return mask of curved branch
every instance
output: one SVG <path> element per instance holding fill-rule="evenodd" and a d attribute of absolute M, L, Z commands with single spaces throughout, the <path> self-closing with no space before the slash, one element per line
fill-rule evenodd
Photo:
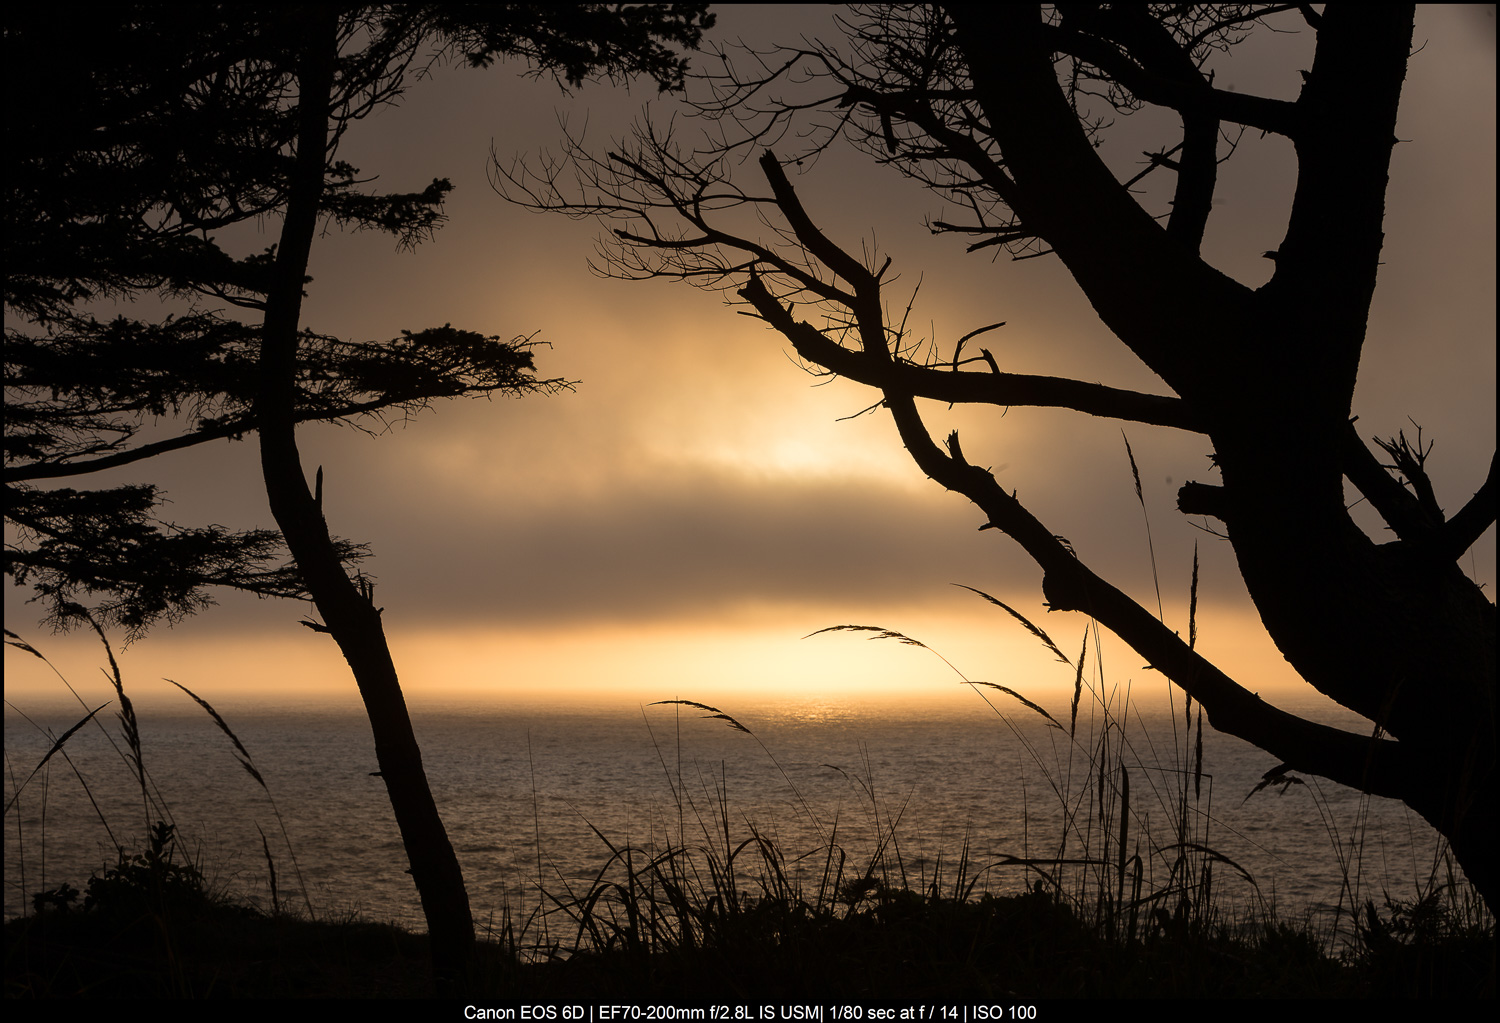
<path fill-rule="evenodd" d="M 237 438 L 256 429 L 254 415 L 247 416 L 128 450 L 83 461 L 71 462 L 36 463 L 16 468 L 5 468 L 2 479 L 8 483 L 78 476 L 117 467 L 210 441 L 228 438 Z M 330 421 L 379 412 L 424 399 L 408 397 L 384 398 L 317 411 L 306 410 L 293 414 L 295 423 Z"/>
<path fill-rule="evenodd" d="M 62 478 L 81 475 L 116 467 L 213 440 L 240 435 L 254 428 L 252 424 L 241 421 L 234 421 L 165 440 L 143 445 L 129 450 L 78 462 L 35 463 L 17 468 L 6 467 L 3 478 L 6 483 Z"/>
<path fill-rule="evenodd" d="M 921 367 L 891 358 L 881 343 L 877 358 L 868 351 L 851 351 L 817 330 L 786 335 L 802 357 L 838 375 L 884 389 L 892 387 L 912 395 L 946 401 L 1072 408 L 1095 415 L 1192 430 L 1202 430 L 1186 403 L 1180 398 L 1147 394 L 1062 378 L 1005 373 L 975 374 Z M 879 277 L 833 243 L 810 219 L 775 156 L 768 151 L 759 160 L 779 207 L 798 240 L 812 255 L 852 285 L 859 300 L 845 302 L 862 323 L 879 315 Z M 779 304 L 757 277 L 753 277 L 739 293 L 759 312 Z M 877 330 L 868 336 L 884 338 Z"/>
<path fill-rule="evenodd" d="M 891 388 L 914 396 L 951 403 L 984 403 L 992 405 L 1066 408 L 1097 416 L 1200 432 L 1202 428 L 1185 401 L 1176 397 L 1144 393 L 1066 378 L 1002 372 L 970 373 L 871 359 L 866 354 L 846 348 L 820 331 L 810 330 L 787 337 L 800 357 L 839 376 L 880 389 Z M 758 310 L 766 300 L 775 301 L 759 278 L 753 278 L 737 293 Z"/>
<path fill-rule="evenodd" d="M 1351 419 L 1344 433 L 1342 466 L 1344 474 L 1374 507 L 1399 539 L 1419 543 L 1429 541 L 1436 525 L 1413 494 L 1386 471 L 1374 454 L 1361 439 Z"/>
<path fill-rule="evenodd" d="M 931 439 L 911 397 L 891 387 L 882 391 L 907 449 L 923 472 L 947 489 L 967 497 L 989 517 L 986 525 L 1012 536 L 1044 571 L 1043 589 L 1052 610 L 1081 610 L 1101 622 L 1206 708 L 1214 728 L 1252 743 L 1296 768 L 1377 794 L 1402 798 L 1410 775 L 1400 744 L 1314 723 L 1268 704 L 1225 674 L 1132 599 L 1087 568 L 1062 541 L 995 480 L 992 474 L 963 460 L 955 436 L 950 439 L 950 454 L 944 454 Z M 759 314 L 796 345 L 818 331 L 808 323 L 797 320 L 763 288 L 751 287 L 742 292 Z"/>
<path fill-rule="evenodd" d="M 1042 25 L 1042 37 L 1054 51 L 1066 53 L 1097 67 L 1145 102 L 1174 109 L 1180 113 L 1202 115 L 1289 137 L 1295 137 L 1302 126 L 1296 103 L 1192 84 L 1144 69 L 1101 40 L 1068 30 L 1065 26 Z"/>
<path fill-rule="evenodd" d="M 850 283 L 857 293 L 863 288 L 875 285 L 876 277 L 858 261 L 833 244 L 813 224 L 791 186 L 773 152 L 767 149 L 759 159 L 759 163 L 769 182 L 778 207 L 799 240 L 816 260 Z"/>
<path fill-rule="evenodd" d="M 1163 23 L 1142 7 L 1131 5 L 1067 5 L 1059 9 L 1064 13 L 1063 32 L 1076 21 L 1086 32 L 1099 33 L 1123 46 L 1119 70 L 1127 77 L 1115 80 L 1129 88 L 1126 78 L 1140 78 L 1142 84 L 1158 84 L 1170 91 L 1180 91 L 1184 102 L 1177 106 L 1183 125 L 1182 156 L 1173 165 L 1179 174 L 1166 233 L 1186 245 L 1193 254 L 1198 254 L 1211 210 L 1217 175 L 1217 148 L 1221 120 L 1212 103 L 1203 101 L 1214 94 L 1190 48 L 1179 43 Z M 1096 47 L 1102 57 L 1117 52 L 1108 45 Z M 1078 42 L 1088 45 L 1096 42 L 1091 35 L 1078 36 Z M 1147 100 L 1149 96 L 1136 93 L 1138 99 Z"/>
<path fill-rule="evenodd" d="M 1454 558 L 1460 556 L 1471 547 L 1496 520 L 1496 455 L 1492 454 L 1490 467 L 1485 481 L 1473 496 L 1442 528 L 1444 543 L 1447 550 Z"/>
<path fill-rule="evenodd" d="M 1024 5 L 993 5 L 986 8 L 954 7 L 955 40 L 970 69 L 986 126 L 1000 150 L 1021 202 L 1006 204 L 1056 252 L 1087 295 L 1103 322 L 1172 389 L 1190 400 L 1210 401 L 1223 393 L 1211 363 L 1192 354 L 1201 343 L 1201 318 L 1206 307 L 1232 320 L 1246 310 L 1253 294 L 1172 239 L 1126 190 L 1100 156 L 1061 89 L 1039 12 Z"/>
<path fill-rule="evenodd" d="M 1408 489 L 1381 464 L 1375 455 L 1360 439 L 1351 421 L 1344 438 L 1343 473 L 1376 509 L 1399 540 L 1436 552 L 1444 560 L 1453 560 L 1463 555 L 1496 520 L 1496 457 L 1493 453 L 1486 480 L 1460 510 L 1444 522 L 1428 483 L 1425 499 Z"/>

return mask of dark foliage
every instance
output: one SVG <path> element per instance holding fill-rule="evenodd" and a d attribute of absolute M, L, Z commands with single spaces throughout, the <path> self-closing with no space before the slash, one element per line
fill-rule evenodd
<path fill-rule="evenodd" d="M 977 1004 L 990 999 L 1127 998 L 1459 998 L 1494 997 L 1494 935 L 1447 930 L 1411 939 L 1396 951 L 1344 960 L 1331 956 L 1308 930 L 1282 924 L 1240 937 L 1217 933 L 1162 935 L 1129 944 L 1108 940 L 1042 892 L 961 902 L 890 889 L 859 912 L 839 918 L 814 912 L 805 904 L 766 899 L 725 917 L 709 943 L 648 954 L 627 947 L 608 951 L 570 950 L 550 962 L 526 962 L 507 944 L 483 943 L 469 996 L 556 1002 L 658 999 L 754 999 L 775 1002 L 896 998 Z M 364 922 L 314 922 L 207 900 L 158 924 L 148 916 L 109 919 L 97 913 L 51 910 L 6 923 L 7 997 L 421 997 L 427 993 L 425 939 L 398 928 Z"/>
<path fill-rule="evenodd" d="M 71 604 L 98 599 L 100 619 L 138 634 L 158 619 L 175 620 L 211 604 L 210 587 L 228 586 L 267 596 L 306 597 L 307 589 L 275 533 L 180 525 L 160 519 L 162 496 L 147 485 L 81 493 L 41 490 L 41 481 L 78 476 L 206 442 L 253 434 L 263 311 L 273 280 L 276 248 L 236 256 L 220 244 L 225 229 L 286 213 L 298 134 L 297 54 L 310 27 L 302 11 L 217 5 L 117 5 L 64 21 L 55 9 L 37 8 L 5 15 L 4 37 L 7 91 L 5 240 L 5 514 L 18 531 L 6 554 L 6 572 L 45 599 L 49 621 L 66 627 Z M 450 182 L 439 178 L 420 191 L 385 195 L 369 190 L 359 169 L 336 158 L 339 140 L 353 123 L 399 96 L 412 72 L 458 58 L 480 67 L 507 56 L 575 85 L 592 78 L 650 74 L 662 89 L 680 87 L 685 61 L 672 45 L 694 46 L 712 20 L 703 6 L 406 5 L 348 9 L 339 18 L 326 166 L 317 215 L 346 229 L 378 231 L 411 246 L 440 227 Z M 528 338 L 506 340 L 446 325 L 377 340 L 345 340 L 303 329 L 297 353 L 295 419 L 379 425 L 451 396 L 548 392 L 566 384 L 534 376 Z M 109 302 L 151 296 L 168 301 L 164 316 L 110 310 Z M 341 558 L 358 557 L 358 545 L 341 543 Z"/>
<path fill-rule="evenodd" d="M 430 791 L 370 582 L 348 570 L 359 549 L 333 537 L 323 516 L 320 470 L 311 488 L 296 443 L 297 424 L 313 421 L 354 423 L 408 414 L 441 397 L 547 392 L 568 384 L 534 376 L 528 339 L 505 340 L 448 325 L 373 341 L 348 341 L 318 333 L 301 321 L 310 252 L 320 224 L 381 232 L 406 247 L 426 239 L 442 222 L 447 179 L 410 193 L 378 194 L 337 151 L 346 132 L 434 65 L 462 57 L 475 66 L 513 55 L 569 82 L 647 73 L 666 89 L 681 83 L 683 63 L 668 44 L 694 45 L 710 20 L 703 5 L 550 9 L 524 5 L 402 5 L 343 7 L 142 4 L 91 10 L 37 8 L 5 17 L 4 47 L 10 115 L 4 136 L 10 162 L 4 220 L 7 403 L 5 477 L 7 519 L 17 527 L 6 553 L 6 573 L 38 590 L 56 623 L 122 624 L 135 635 L 160 618 L 177 618 L 209 603 L 206 587 L 225 584 L 266 596 L 307 596 L 325 621 L 305 623 L 334 639 L 356 678 L 372 727 L 375 750 L 429 928 L 434 976 L 451 987 L 469 968 L 475 930 L 461 871 Z M 254 433 L 259 443 L 261 475 L 279 533 L 182 527 L 159 520 L 155 487 L 139 486 L 83 493 L 45 490 L 40 483 L 133 463 L 164 452 Z M 282 223 L 277 242 L 264 251 L 236 256 L 220 243 L 227 229 L 270 218 Z M 106 315 L 103 301 L 149 299 L 168 303 L 165 318 Z M 105 600 L 93 616 L 77 600 L 102 594 Z M 167 419 L 173 435 L 147 439 Z"/>

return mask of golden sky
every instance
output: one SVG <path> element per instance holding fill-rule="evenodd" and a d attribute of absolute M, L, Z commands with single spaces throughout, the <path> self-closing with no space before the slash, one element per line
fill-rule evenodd
<path fill-rule="evenodd" d="M 335 533 L 370 543 L 378 599 L 411 703 L 447 696 L 636 702 L 681 697 L 724 706 L 757 698 L 974 700 L 949 667 L 925 651 L 843 635 L 799 637 L 838 623 L 880 625 L 924 640 L 969 676 L 1041 695 L 1071 684 L 1072 675 L 1010 619 L 952 582 L 987 590 L 1038 622 L 1073 656 L 1085 629 L 1082 617 L 1045 615 L 1038 570 L 968 504 L 921 477 L 880 413 L 849 419 L 876 399 L 842 380 L 822 386 L 798 367 L 780 337 L 710 294 L 677 283 L 600 280 L 587 267 L 599 226 L 507 206 L 486 183 L 491 147 L 502 159 L 557 146 L 559 117 L 598 150 L 623 133 L 654 90 L 588 87 L 572 98 L 503 64 L 486 72 L 444 67 L 352 132 L 342 156 L 397 191 L 446 175 L 456 184 L 445 229 L 415 252 L 396 252 L 385 236 L 328 234 L 315 244 L 305 326 L 367 340 L 443 324 L 508 336 L 540 332 L 539 374 L 579 381 L 573 394 L 443 405 L 379 437 L 329 426 L 301 430 L 306 472 L 325 467 L 325 511 Z M 1479 486 L 1495 442 L 1495 143 L 1493 7 L 1420 7 L 1389 189 L 1385 255 L 1355 407 L 1365 436 L 1422 426 L 1440 499 L 1453 511 Z M 922 281 L 912 321 L 944 350 L 975 326 L 1007 320 L 986 342 L 1003 366 L 1161 392 L 1165 389 L 1105 330 L 1056 260 L 999 261 L 927 232 L 922 218 L 942 211 L 937 197 L 863 159 L 835 151 L 795 181 L 809 210 L 846 247 L 867 241 L 892 257 L 900 294 Z M 933 433 L 960 427 L 970 460 L 987 465 L 1092 566 L 1143 601 L 1155 602 L 1148 542 L 1118 423 L 1060 411 L 929 408 Z M 331 640 L 297 626 L 303 607 L 224 595 L 219 607 L 131 646 L 120 661 L 139 698 L 170 700 L 167 676 L 226 706 L 314 696 L 355 703 L 354 685 Z M 1198 627 L 1204 652 L 1251 689 L 1268 691 L 1296 682 L 1260 629 L 1227 548 L 1174 511 L 1177 486 L 1210 475 L 1204 439 L 1133 424 L 1128 430 L 1144 486 L 1166 618 L 1183 631 L 1194 542 L 1203 561 Z M 1227 273 L 1255 287 L 1269 277 L 1294 179 L 1288 143 L 1247 136 L 1224 171 L 1204 253 Z M 270 527 L 253 443 L 204 445 L 87 480 L 87 486 L 151 480 L 167 488 L 169 520 Z M 1295 97 L 1312 38 L 1260 32 L 1220 74 L 1244 90 Z M 712 41 L 793 42 L 798 33 L 832 37 L 829 8 L 725 8 Z M 47 652 L 72 681 L 104 694 L 97 640 L 44 634 L 23 592 L 7 589 L 6 625 Z M 21 705 L 61 691 L 41 662 L 7 648 L 7 698 Z M 1147 116 L 1118 126 L 1111 154 L 1123 176 L 1154 136 Z M 1104 650 L 1111 684 L 1163 685 L 1117 644 Z M 1475 577 L 1494 586 L 1494 527 L 1472 554 Z M 273 224 L 246 248 L 276 240 Z"/>

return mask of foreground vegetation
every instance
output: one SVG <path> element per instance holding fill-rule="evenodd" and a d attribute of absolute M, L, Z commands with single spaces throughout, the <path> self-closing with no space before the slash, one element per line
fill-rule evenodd
<path fill-rule="evenodd" d="M 969 1001 L 997 998 L 1146 997 L 1494 997 L 1495 931 L 1460 921 L 1437 895 L 1417 905 L 1370 906 L 1356 946 L 1335 957 L 1310 926 L 1267 923 L 1238 929 L 1193 923 L 1194 910 L 1161 916 L 1131 937 L 1086 917 L 1040 884 L 1025 894 L 968 898 L 856 882 L 828 901 L 776 892 L 734 899 L 693 891 L 673 869 L 691 857 L 683 850 L 633 873 L 624 883 L 602 882 L 565 908 L 576 927 L 573 947 L 525 947 L 509 925 L 480 944 L 469 996 L 582 1002 L 670 997 L 765 1001 L 896 997 Z M 263 912 L 209 896 L 192 870 L 146 854 L 130 869 L 94 879 L 87 909 L 56 900 L 37 913 L 6 923 L 6 997 L 422 997 L 431 993 L 426 937 L 392 925 Z"/>
<path fill-rule="evenodd" d="M 911 873 L 902 860 L 895 819 L 886 813 L 874 850 L 854 857 L 840 843 L 837 820 L 824 827 L 787 777 L 797 800 L 826 838 L 820 848 L 794 857 L 752 825 L 734 826 L 727 805 L 705 813 L 676 790 L 681 829 L 663 849 L 613 845 L 602 833 L 598 872 L 575 887 L 562 878 L 527 915 L 508 913 L 482 938 L 462 989 L 471 998 L 589 1001 L 705 998 L 773 1002 L 878 998 L 974 1000 L 1123 997 L 1494 997 L 1495 922 L 1471 887 L 1450 870 L 1408 901 L 1348 899 L 1342 926 L 1281 919 L 1265 902 L 1240 915 L 1223 906 L 1213 872 L 1245 872 L 1210 846 L 1197 802 L 1202 750 L 1183 730 L 1178 790 L 1166 794 L 1170 834 L 1143 834 L 1141 805 L 1132 805 L 1127 745 L 1114 724 L 1124 710 L 1104 704 L 1104 729 L 1083 742 L 1076 713 L 1085 688 L 1082 654 L 1068 725 L 1012 690 L 988 687 L 1066 734 L 1083 762 L 1053 785 L 1069 810 L 1061 844 L 1049 855 L 1008 861 L 1033 881 L 1023 892 L 990 893 L 966 854 Z M 283 832 L 282 866 L 262 834 L 270 908 L 251 906 L 214 887 L 179 842 L 174 825 L 160 818 L 147 829 L 143 846 L 83 883 L 27 893 L 32 912 L 6 922 L 6 997 L 426 997 L 433 992 L 427 935 L 359 918 L 319 918 L 303 892 L 296 909 L 283 888 L 301 888 L 290 838 Z M 141 787 L 142 806 L 169 813 L 148 774 L 135 715 L 111 653 L 122 762 Z M 247 749 L 211 704 L 180 686 L 214 719 L 244 770 L 266 787 Z M 31 773 L 33 777 L 82 726 L 99 724 L 96 708 L 59 738 Z M 695 709 L 759 740 L 730 714 L 690 701 L 666 701 Z M 905 643 L 922 644 L 886 630 L 839 627 Z M 8 817 L 29 779 L 20 777 L 6 808 Z M 12 635 L 11 644 L 43 657 Z"/>

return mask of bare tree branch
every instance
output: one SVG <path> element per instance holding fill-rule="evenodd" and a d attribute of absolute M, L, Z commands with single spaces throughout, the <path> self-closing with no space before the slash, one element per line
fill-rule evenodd
<path fill-rule="evenodd" d="M 1405 792 L 1406 764 L 1399 744 L 1313 723 L 1274 707 L 1229 678 L 1140 605 L 1086 567 L 1057 536 L 996 482 L 992 474 L 963 460 L 955 435 L 950 438 L 950 454 L 945 454 L 932 441 L 910 395 L 885 390 L 885 402 L 897 424 L 903 443 L 921 470 L 947 489 L 967 497 L 988 516 L 987 526 L 997 528 L 1017 541 L 1044 571 L 1043 589 L 1051 610 L 1081 611 L 1101 622 L 1204 706 L 1215 728 L 1254 743 L 1297 768 L 1398 799 Z M 763 318 L 797 345 L 796 337 L 819 333 L 810 324 L 800 321 L 754 281 L 741 292 Z M 872 334 L 882 328 L 865 324 L 865 333 Z"/>
<path fill-rule="evenodd" d="M 1372 504 L 1399 539 L 1420 543 L 1426 542 L 1442 520 L 1434 521 L 1422 507 L 1415 495 L 1389 474 L 1362 440 L 1351 421 L 1343 435 L 1343 469 L 1346 476 Z"/>
<path fill-rule="evenodd" d="M 1460 556 L 1470 548 L 1496 520 L 1496 457 L 1493 453 L 1485 481 L 1474 495 L 1443 527 L 1447 550 L 1454 557 Z"/>
<path fill-rule="evenodd" d="M 799 356 L 837 375 L 872 386 L 948 403 L 985 403 L 1002 407 L 1019 406 L 1067 408 L 1096 416 L 1203 432 L 1194 415 L 1181 398 L 1149 394 L 1066 378 L 1004 372 L 972 373 L 916 365 L 899 359 L 884 364 L 844 347 L 820 331 L 789 338 Z M 764 287 L 758 280 L 748 283 L 745 288 Z"/>
<path fill-rule="evenodd" d="M 1289 137 L 1295 137 L 1300 129 L 1301 121 L 1295 103 L 1213 88 L 1200 78 L 1196 83 L 1175 75 L 1163 74 L 1160 68 L 1143 67 L 1133 59 L 1102 40 L 1069 30 L 1066 19 L 1062 26 L 1046 25 L 1042 30 L 1047 43 L 1055 50 L 1080 58 L 1104 71 L 1143 101 L 1175 109 L 1181 113 L 1206 116 Z"/>

